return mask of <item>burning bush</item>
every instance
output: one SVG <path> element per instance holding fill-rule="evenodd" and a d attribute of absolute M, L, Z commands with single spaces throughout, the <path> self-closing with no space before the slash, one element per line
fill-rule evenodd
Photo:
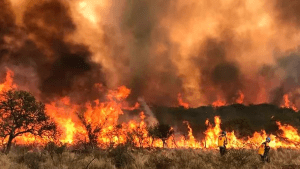
<path fill-rule="evenodd" d="M 149 136 L 152 138 L 153 141 L 155 138 L 161 139 L 163 143 L 163 147 L 165 146 L 166 142 L 169 138 L 170 137 L 174 134 L 174 131 L 170 125 L 166 124 L 163 124 L 159 123 L 154 126 L 150 126 L 148 129 Z"/>
<path fill-rule="evenodd" d="M 0 113 L 1 117 L 0 122 L 0 127 L 1 137 L 5 140 L 6 146 L 5 151 L 7 154 L 10 150 L 13 141 L 16 137 L 21 136 L 26 134 L 30 134 L 34 136 L 47 137 L 53 136 L 53 134 L 56 130 L 56 126 L 45 113 L 45 107 L 43 103 L 39 102 L 29 93 L 25 91 L 16 91 L 10 90 L 5 92 L 1 95 L 0 108 Z"/>
<path fill-rule="evenodd" d="M 106 100 L 96 100 L 79 104 L 73 102 L 68 96 L 59 98 L 45 105 L 46 109 L 45 111 L 42 103 L 35 101 L 34 97 L 27 92 L 13 90 L 6 92 L 7 90 L 17 88 L 12 79 L 13 72 L 8 71 L 6 77 L 6 81 L 0 85 L 0 93 L 3 93 L 2 98 L 2 117 L 1 122 L 3 131 L 1 140 L 6 147 L 7 152 L 14 139 L 17 145 L 24 144 L 33 144 L 44 145 L 48 142 L 62 143 L 72 147 L 83 146 L 86 152 L 90 152 L 89 148 L 97 148 L 108 149 L 125 144 L 135 147 L 143 148 L 152 147 L 185 148 L 217 148 L 216 140 L 222 129 L 228 131 L 229 148 L 256 148 L 268 136 L 272 137 L 271 147 L 277 148 L 281 147 L 290 148 L 297 148 L 300 143 L 299 135 L 297 131 L 299 115 L 291 109 L 281 108 L 277 106 L 268 104 L 246 106 L 241 104 L 230 105 L 221 107 L 203 106 L 198 108 L 168 107 L 159 107 L 151 106 L 151 109 L 137 103 L 132 108 L 126 99 L 132 91 L 124 86 L 119 87 L 115 90 L 110 90 L 106 91 Z M 56 123 L 60 134 L 54 136 L 56 126 L 50 121 L 48 115 Z M 9 127 L 16 121 L 12 120 L 16 120 L 18 129 Z M 213 118 L 216 120 L 213 124 L 208 121 Z M 154 123 L 150 118 L 157 118 Z M 158 121 L 158 125 L 150 126 Z M 136 117 L 139 113 L 140 117 Z M 144 105 L 147 103 L 140 103 Z M 223 125 L 221 122 L 222 117 Z"/>

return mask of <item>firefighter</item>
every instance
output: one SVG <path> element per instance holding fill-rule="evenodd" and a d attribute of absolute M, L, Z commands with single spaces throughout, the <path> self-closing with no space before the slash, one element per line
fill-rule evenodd
<path fill-rule="evenodd" d="M 265 162 L 265 160 L 268 162 L 270 162 L 269 155 L 268 157 L 270 148 L 269 144 L 271 140 L 270 137 L 267 137 L 265 142 L 263 142 L 259 148 L 258 153 L 260 156 L 262 161 Z"/>
<path fill-rule="evenodd" d="M 222 133 L 218 138 L 218 144 L 220 151 L 221 156 L 223 156 L 225 154 L 226 150 L 227 141 L 226 132 L 224 131 L 222 131 Z"/>

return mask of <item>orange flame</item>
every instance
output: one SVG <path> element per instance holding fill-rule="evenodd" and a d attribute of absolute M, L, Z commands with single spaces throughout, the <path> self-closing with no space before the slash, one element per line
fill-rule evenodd
<path fill-rule="evenodd" d="M 290 108 L 297 112 L 298 110 L 296 106 L 291 102 L 290 102 L 288 94 L 286 94 L 282 97 L 284 98 L 284 102 L 282 106 L 280 107 L 285 108 Z"/>
<path fill-rule="evenodd" d="M 237 98 L 236 103 L 242 104 L 244 101 L 244 97 L 245 97 L 243 93 L 241 91 L 237 92 L 239 93 L 239 97 Z"/>
<path fill-rule="evenodd" d="M 213 107 L 220 107 L 226 105 L 226 101 L 222 100 L 221 99 L 219 95 L 217 97 L 218 99 L 214 102 L 212 103 Z"/>
<path fill-rule="evenodd" d="M 181 93 L 178 93 L 178 98 L 177 96 L 178 103 L 179 105 L 185 107 L 183 108 L 188 109 L 189 108 L 189 104 L 185 102 L 184 103 L 181 95 Z"/>
<path fill-rule="evenodd" d="M 8 69 L 7 69 L 5 81 L 4 83 L 0 84 L 0 92 L 6 91 L 8 90 L 17 88 L 17 85 L 13 83 L 14 72 Z"/>
<path fill-rule="evenodd" d="M 214 120 L 215 122 L 215 127 L 213 128 L 211 124 L 210 124 L 208 120 L 206 120 L 206 124 L 208 127 L 206 131 L 204 132 L 206 136 L 205 137 L 204 144 L 206 148 L 214 147 L 218 146 L 217 145 L 216 141 L 221 131 L 220 126 L 221 121 L 220 120 L 219 116 L 215 116 Z"/>
<path fill-rule="evenodd" d="M 130 89 L 126 88 L 124 85 L 115 90 L 109 91 L 105 102 L 101 102 L 97 100 L 85 104 L 84 109 L 80 106 L 72 103 L 68 97 L 63 97 L 46 105 L 46 113 L 57 123 L 59 128 L 62 132 L 58 139 L 61 143 L 75 144 L 81 141 L 85 140 L 89 141 L 88 133 L 89 131 L 88 127 L 95 132 L 97 139 L 96 139 L 98 146 L 105 148 L 125 143 L 127 141 L 131 141 L 134 146 L 141 147 L 163 147 L 163 141 L 157 138 L 150 138 L 145 121 L 146 117 L 143 111 L 142 113 L 141 111 L 139 119 L 135 119 L 119 124 L 118 121 L 120 115 L 124 114 L 124 105 L 127 105 L 125 100 L 130 93 Z M 283 125 L 279 122 L 276 122 L 280 131 L 282 131 L 282 134 L 277 136 L 273 135 L 267 135 L 265 131 L 255 132 L 252 137 L 242 139 L 238 139 L 235 134 L 235 131 L 227 132 L 228 148 L 256 148 L 264 141 L 267 136 L 271 137 L 270 146 L 274 148 L 284 147 L 287 148 L 299 148 L 300 142 L 300 137 L 297 130 L 290 125 Z M 194 137 L 192 128 L 188 121 L 183 121 L 187 126 L 188 132 L 186 136 L 177 136 L 176 133 L 167 140 L 166 141 L 167 147 L 172 148 L 217 148 L 217 139 L 221 131 L 221 120 L 219 116 L 215 116 L 214 121 L 215 127 L 207 119 L 205 122 L 207 129 L 204 133 L 205 136 L 203 140 L 198 140 Z M 43 145 L 51 140 L 48 138 L 38 138 L 29 134 L 25 134 L 15 139 L 16 144 L 30 144 L 34 143 Z M 6 81 L 0 85 L 2 91 L 17 87 L 17 86 L 12 83 L 13 72 L 8 70 L 6 77 Z M 138 108 L 140 104 L 137 104 L 133 107 L 125 107 L 130 110 Z M 82 113 L 85 121 L 80 120 L 78 114 Z M 240 93 L 240 102 L 244 98 L 242 93 Z M 213 104 L 219 106 L 223 104 Z M 1 141 L 5 144 L 5 139 Z"/>
<path fill-rule="evenodd" d="M 280 122 L 276 122 L 276 123 L 278 126 L 279 130 L 280 130 L 284 133 L 280 136 L 283 138 L 288 142 L 290 143 L 280 144 L 281 146 L 290 147 L 294 147 L 292 148 L 298 147 L 295 145 L 300 145 L 300 135 L 299 137 L 298 133 L 297 129 L 296 129 L 290 125 L 286 125 L 282 126 Z"/>

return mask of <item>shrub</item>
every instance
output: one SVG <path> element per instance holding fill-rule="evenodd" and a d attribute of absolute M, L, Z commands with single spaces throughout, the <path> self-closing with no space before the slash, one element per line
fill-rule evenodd
<path fill-rule="evenodd" d="M 116 148 L 112 149 L 111 150 L 108 154 L 108 157 L 112 159 L 113 164 L 118 168 L 122 168 L 126 166 L 131 165 L 135 161 L 131 154 L 129 153 L 127 149 L 128 149 L 127 146 L 122 145 L 118 145 Z"/>
<path fill-rule="evenodd" d="M 18 164 L 22 163 L 26 164 L 28 168 L 33 169 L 38 169 L 40 168 L 40 164 L 41 162 L 45 162 L 46 160 L 46 156 L 40 155 L 39 153 L 33 152 L 29 152 L 27 153 L 26 153 L 20 156 L 16 156 L 18 157 L 15 159 Z"/>
<path fill-rule="evenodd" d="M 166 169 L 171 168 L 174 164 L 174 160 L 162 154 L 151 154 L 148 160 L 145 164 L 146 167 L 153 168 L 162 169 L 160 168 Z"/>

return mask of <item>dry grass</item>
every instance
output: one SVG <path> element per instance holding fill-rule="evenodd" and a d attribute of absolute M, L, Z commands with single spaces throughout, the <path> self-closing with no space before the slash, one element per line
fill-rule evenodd
<path fill-rule="evenodd" d="M 54 154 L 52 159 L 48 151 L 44 150 L 40 151 L 29 151 L 23 148 L 15 147 L 8 155 L 0 154 L 0 163 L 1 169 L 78 169 L 82 169 L 86 168 L 91 169 L 119 169 L 117 168 L 132 169 L 192 169 L 205 168 L 203 169 L 236 168 L 251 169 L 255 168 L 270 169 L 283 168 L 287 165 L 298 165 L 300 169 L 300 151 L 284 149 L 273 150 L 270 152 L 271 162 L 269 163 L 262 163 L 256 153 L 256 150 L 229 150 L 225 156 L 221 157 L 217 150 L 203 150 L 181 149 L 172 150 L 168 149 L 159 149 L 155 150 L 137 149 L 132 150 L 127 147 L 120 146 L 114 149 L 103 151 L 105 150 L 95 150 L 88 153 L 76 153 L 67 149 L 61 154 Z M 294 166 L 289 168 L 298 168 Z"/>

